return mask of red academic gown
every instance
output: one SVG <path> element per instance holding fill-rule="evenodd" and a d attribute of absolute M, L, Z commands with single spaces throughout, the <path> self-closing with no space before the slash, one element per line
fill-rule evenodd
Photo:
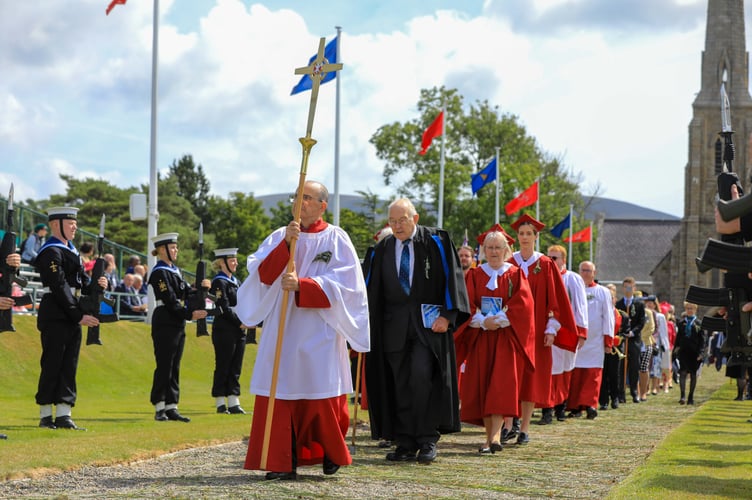
<path fill-rule="evenodd" d="M 296 448 L 296 466 L 322 464 L 324 453 L 334 464 L 347 465 L 353 463 L 345 439 L 349 423 L 347 395 L 343 395 L 321 399 L 284 400 L 275 398 L 273 411 L 266 470 L 278 472 L 288 472 L 293 470 L 292 451 L 292 441 L 294 433 Z M 256 395 L 250 436 L 244 469 L 261 470 L 261 456 L 269 397 Z M 314 280 L 309 278 L 300 278 L 300 291 L 294 293 L 297 307 L 329 308 L 330 304 L 326 294 Z M 284 271 L 289 259 L 289 250 L 284 241 L 264 260 L 259 269 L 261 282 L 271 284 Z M 302 228 L 302 232 L 318 232 L 326 228 L 326 222 L 320 220 L 308 228 Z"/>
<path fill-rule="evenodd" d="M 472 268 L 465 276 L 472 311 L 480 309 L 482 296 L 500 297 L 511 325 L 494 331 L 487 331 L 469 326 L 471 319 L 467 320 L 460 328 L 455 336 L 455 342 L 465 357 L 465 371 L 461 379 L 460 393 L 461 407 L 460 415 L 461 421 L 477 425 L 483 425 L 483 418 L 493 415 L 520 416 L 519 391 L 521 378 L 526 368 L 532 369 L 535 357 L 532 296 L 527 280 L 519 268 L 511 266 L 505 273 L 497 278 L 497 289 L 489 290 L 486 286 L 490 278 L 480 267 Z"/>
<path fill-rule="evenodd" d="M 573 313 L 564 284 L 558 269 L 554 262 L 546 256 L 541 256 L 529 269 L 528 278 L 535 305 L 535 361 L 534 368 L 526 368 L 522 381 L 520 392 L 521 401 L 534 402 L 538 408 L 554 407 L 551 386 L 552 355 L 550 347 L 544 347 L 544 333 L 549 317 L 555 318 L 561 325 L 554 342 L 558 347 L 574 352 L 579 341 Z M 513 257 L 508 261 L 517 265 Z"/>

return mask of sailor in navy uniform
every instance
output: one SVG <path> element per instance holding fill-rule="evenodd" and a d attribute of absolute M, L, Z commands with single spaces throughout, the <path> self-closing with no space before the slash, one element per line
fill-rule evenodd
<path fill-rule="evenodd" d="M 154 248 L 151 253 L 159 260 L 150 273 L 148 281 L 156 299 L 156 306 L 153 313 L 151 329 L 156 365 L 154 373 L 150 399 L 156 410 L 155 420 L 160 421 L 172 420 L 176 421 L 189 422 L 190 418 L 182 416 L 178 411 L 180 365 L 185 343 L 185 321 L 206 318 L 207 310 L 191 310 L 186 307 L 190 297 L 197 292 L 182 277 L 180 270 L 174 263 L 178 253 L 178 233 L 164 233 L 151 238 Z M 200 286 L 208 288 L 211 282 L 206 278 Z"/>
<path fill-rule="evenodd" d="M 212 327 L 212 342 L 215 353 L 215 368 L 213 376 L 212 395 L 215 399 L 217 413 L 245 414 L 239 402 L 240 388 L 239 380 L 241 372 L 246 343 L 247 328 L 238 317 L 234 310 L 237 303 L 237 292 L 240 282 L 234 274 L 238 267 L 237 248 L 225 248 L 214 251 L 216 259 L 212 264 L 212 269 L 218 271 L 211 283 L 211 293 L 215 298 L 216 311 Z"/>
<path fill-rule="evenodd" d="M 98 292 L 96 286 L 106 289 L 108 281 L 103 276 L 95 284 L 84 271 L 82 261 L 78 251 L 72 242 L 77 230 L 77 207 L 53 207 L 48 210 L 49 227 L 52 235 L 41 248 L 35 261 L 35 266 L 43 285 L 50 290 L 42 298 L 37 317 L 37 326 L 41 333 L 42 353 L 40 362 L 41 370 L 35 399 L 40 408 L 40 427 L 51 428 L 79 429 L 71 418 L 71 409 L 75 405 L 77 396 L 76 375 L 82 336 L 82 326 L 97 326 L 100 322 L 95 316 L 84 313 L 79 304 L 79 296 Z M 53 405 L 57 406 L 53 420 Z"/>

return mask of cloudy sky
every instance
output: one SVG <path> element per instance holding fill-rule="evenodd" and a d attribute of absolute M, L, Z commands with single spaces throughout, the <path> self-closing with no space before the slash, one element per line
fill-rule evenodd
<path fill-rule="evenodd" d="M 368 139 L 383 124 L 416 120 L 420 90 L 442 85 L 457 89 L 468 104 L 482 99 L 517 117 L 544 151 L 561 158 L 568 169 L 583 176 L 583 193 L 590 194 L 599 186 L 601 196 L 627 201 L 679 216 L 683 215 L 683 180 L 692 101 L 699 90 L 707 4 L 706 0 L 321 0 L 266 0 L 160 0 L 158 139 L 157 166 L 162 171 L 185 153 L 203 165 L 215 195 L 239 191 L 260 195 L 292 191 L 297 183 L 301 154 L 298 138 L 304 135 L 310 92 L 289 96 L 298 79 L 293 70 L 306 64 L 322 36 L 330 40 L 342 26 L 340 190 L 345 195 L 368 189 L 389 198 L 394 193 L 382 183 L 382 168 Z M 149 182 L 150 106 L 153 0 L 129 0 L 105 16 L 108 0 L 0 0 L 0 189 L 5 195 L 9 183 L 14 181 L 17 199 L 37 199 L 65 191 L 58 174 L 103 178 L 122 188 Z M 313 136 L 318 142 L 311 152 L 308 175 L 333 187 L 335 108 L 335 82 L 322 85 Z"/>

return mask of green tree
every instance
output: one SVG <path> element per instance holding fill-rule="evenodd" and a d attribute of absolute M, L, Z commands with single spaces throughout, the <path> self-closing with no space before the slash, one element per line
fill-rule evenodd
<path fill-rule="evenodd" d="M 208 216 L 208 210 L 210 183 L 204 172 L 203 168 L 201 164 L 195 164 L 192 155 L 185 155 L 178 160 L 173 160 L 172 164 L 169 168 L 167 179 L 174 178 L 177 184 L 177 195 L 187 200 L 190 204 L 194 212 L 200 220 L 206 223 Z"/>
<path fill-rule="evenodd" d="M 225 199 L 216 196 L 209 199 L 208 226 L 214 235 L 216 247 L 208 254 L 208 259 L 213 261 L 213 250 L 219 248 L 238 248 L 238 259 L 240 263 L 236 274 L 242 279 L 247 274 L 245 260 L 248 255 L 256 251 L 259 245 L 270 231 L 270 219 L 264 212 L 262 203 L 251 195 L 238 192 L 233 192 Z"/>
<path fill-rule="evenodd" d="M 499 189 L 499 222 L 510 232 L 512 222 L 525 212 L 535 215 L 535 206 L 507 216 L 503 206 L 536 181 L 540 179 L 540 218 L 549 228 L 565 217 L 569 210 L 569 203 L 574 203 L 576 213 L 582 213 L 583 201 L 577 187 L 581 179 L 562 166 L 560 161 L 541 150 L 516 116 L 501 111 L 486 101 L 478 101 L 468 107 L 456 90 L 442 87 L 422 90 L 417 106 L 420 117 L 406 123 L 394 123 L 380 127 L 370 140 L 376 149 L 377 157 L 385 162 L 383 177 L 386 185 L 394 185 L 398 194 L 411 198 L 420 214 L 420 223 L 429 225 L 436 224 L 441 149 L 437 138 L 424 156 L 417 154 L 422 134 L 443 107 L 445 111 L 444 226 L 457 244 L 461 243 L 466 230 L 471 242 L 495 222 L 495 188 Z M 495 156 L 499 147 L 499 180 L 486 185 L 473 196 L 470 187 L 471 174 L 485 167 Z M 541 249 L 557 241 L 545 229 L 541 237 Z"/>

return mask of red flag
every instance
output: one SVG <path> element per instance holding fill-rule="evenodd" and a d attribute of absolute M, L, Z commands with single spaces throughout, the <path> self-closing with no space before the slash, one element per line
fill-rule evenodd
<path fill-rule="evenodd" d="M 106 15 L 110 15 L 109 14 L 113 8 L 117 5 L 125 5 L 125 4 L 127 0 L 112 0 L 109 4 L 106 10 Z"/>
<path fill-rule="evenodd" d="M 538 180 L 528 188 L 507 204 L 505 206 L 505 211 L 508 216 L 534 203 L 538 200 Z"/>
<path fill-rule="evenodd" d="M 563 240 L 566 243 L 570 242 L 570 241 L 574 243 L 587 242 L 591 241 L 591 227 L 589 226 L 584 229 L 576 233 L 575 233 Z"/>
<path fill-rule="evenodd" d="M 432 123 L 428 127 L 424 132 L 422 137 L 421 148 L 418 155 L 425 155 L 434 138 L 441 136 L 443 133 L 443 120 L 444 112 L 442 111 Z"/>

